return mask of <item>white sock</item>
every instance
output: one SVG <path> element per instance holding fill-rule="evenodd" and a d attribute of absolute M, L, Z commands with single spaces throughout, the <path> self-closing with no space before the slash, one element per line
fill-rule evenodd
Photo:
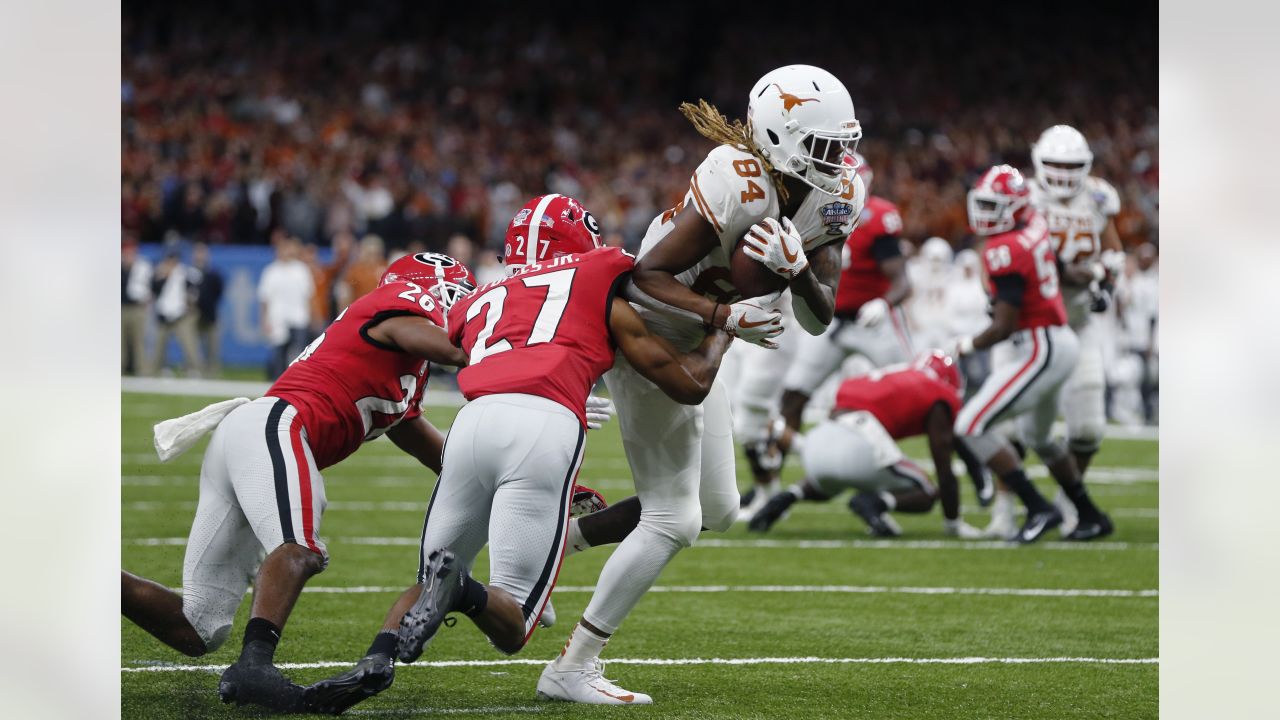
<path fill-rule="evenodd" d="M 598 658 L 609 639 L 603 638 L 578 623 L 571 632 L 570 636 L 555 663 L 562 669 L 576 669 L 585 667 L 591 659 Z"/>
<path fill-rule="evenodd" d="M 896 509 L 896 497 L 887 491 L 882 491 L 877 494 L 887 506 L 888 511 L 892 511 Z"/>
<path fill-rule="evenodd" d="M 564 557 L 568 557 L 572 555 L 592 547 L 584 538 L 579 527 L 579 518 L 572 518 L 569 522 L 566 547 L 564 553 Z"/>
<path fill-rule="evenodd" d="M 1002 490 L 996 492 L 991 509 L 991 517 L 992 523 L 998 519 L 1007 519 L 1012 523 L 1014 512 L 1014 504 L 1013 493 Z"/>

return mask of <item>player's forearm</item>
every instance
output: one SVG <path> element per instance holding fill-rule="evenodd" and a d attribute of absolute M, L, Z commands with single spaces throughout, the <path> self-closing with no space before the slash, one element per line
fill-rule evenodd
<path fill-rule="evenodd" d="M 942 506 L 944 517 L 950 521 L 959 518 L 959 488 L 958 481 L 951 468 L 950 462 L 952 442 L 949 435 L 946 439 L 940 439 L 936 442 L 931 439 L 931 453 L 935 466 L 935 472 L 939 490 L 939 498 Z"/>
<path fill-rule="evenodd" d="M 891 306 L 899 306 L 911 296 L 912 290 L 910 282 L 905 273 L 892 280 L 890 287 L 884 296 L 884 300 Z"/>
<path fill-rule="evenodd" d="M 716 302 L 702 296 L 680 283 L 671 273 L 659 270 L 644 270 L 637 268 L 632 274 L 630 282 L 622 290 L 627 298 L 651 310 L 705 324 L 709 321 L 717 327 L 721 327 L 728 316 L 728 307 L 721 304 L 722 310 L 718 310 Z"/>
<path fill-rule="evenodd" d="M 695 405 L 700 404 L 709 393 L 719 369 L 724 353 L 733 338 L 721 330 L 713 330 L 698 347 L 687 353 L 677 355 L 671 371 L 663 374 L 663 380 L 657 383 L 671 398 L 682 404 Z"/>
<path fill-rule="evenodd" d="M 834 292 L 819 281 L 816 275 L 810 268 L 793 279 L 790 285 L 792 296 L 792 307 L 797 320 L 810 335 L 821 335 L 834 317 Z"/>
<path fill-rule="evenodd" d="M 424 418 L 420 416 L 409 422 L 402 423 L 390 429 L 387 435 L 399 448 L 438 474 L 441 470 L 444 439 L 443 434 Z"/>

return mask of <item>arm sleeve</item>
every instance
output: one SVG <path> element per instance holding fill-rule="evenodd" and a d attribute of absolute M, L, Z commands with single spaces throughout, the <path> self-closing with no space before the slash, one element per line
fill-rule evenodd
<path fill-rule="evenodd" d="M 883 263 L 893 258 L 901 256 L 901 249 L 899 243 L 899 239 L 897 235 L 884 234 L 878 236 L 873 239 L 870 251 L 872 256 L 877 263 Z"/>
<path fill-rule="evenodd" d="M 992 281 L 995 288 L 994 300 L 1005 302 L 1015 307 L 1021 307 L 1025 290 L 1025 279 L 1019 274 L 1003 274 L 992 277 Z"/>

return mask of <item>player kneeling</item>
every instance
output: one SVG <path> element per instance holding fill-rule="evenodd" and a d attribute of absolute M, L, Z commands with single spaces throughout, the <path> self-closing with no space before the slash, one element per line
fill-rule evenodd
<path fill-rule="evenodd" d="M 507 231 L 505 260 L 510 277 L 481 287 L 450 312 L 450 337 L 468 353 L 471 364 L 459 373 L 459 388 L 471 402 L 460 411 L 450 431 L 441 474 L 428 506 L 419 557 L 418 581 L 394 603 L 365 657 L 353 669 L 311 686 L 307 705 L 315 711 L 338 713 L 391 685 L 394 657 L 409 663 L 419 658 L 449 612 L 465 613 L 501 652 L 517 653 L 530 638 L 550 596 L 565 548 L 572 491 L 585 446 L 585 400 L 598 378 L 614 364 L 615 347 L 633 368 L 678 403 L 699 404 L 709 391 L 731 336 L 716 329 L 685 354 L 651 332 L 630 304 L 615 294 L 630 274 L 635 260 L 622 249 L 601 247 L 594 218 L 573 198 L 552 194 L 532 199 L 514 218 Z M 470 568 L 486 541 L 490 548 L 490 577 L 487 586 L 471 577 Z M 589 680 L 594 692 L 624 694 L 597 673 Z M 648 697 L 634 695 L 631 702 L 646 703 Z"/>
<path fill-rule="evenodd" d="M 303 709 L 304 689 L 285 678 L 272 662 L 282 630 L 305 583 L 328 565 L 328 553 L 318 534 L 327 499 L 320 471 L 341 461 L 366 442 L 385 433 L 400 448 L 439 473 L 442 437 L 419 412 L 431 362 L 463 366 L 467 356 L 449 341 L 444 318 L 449 304 L 475 287 L 470 270 L 449 256 L 424 252 L 396 261 L 384 274 L 378 288 L 352 303 L 285 371 L 261 399 L 226 401 L 156 427 L 156 445 L 163 461 L 193 445 L 199 437 L 213 430 L 201 467 L 199 504 L 186 548 L 181 596 L 161 585 L 122 571 L 121 613 L 165 643 L 192 657 L 215 651 L 228 637 L 236 611 L 256 571 L 254 597 L 240 658 L 223 673 L 217 690 L 224 702 L 254 703 L 285 712 Z"/>
<path fill-rule="evenodd" d="M 961 378 L 954 359 L 937 350 L 919 356 L 910 366 L 894 366 L 843 381 L 830 417 L 802 436 L 777 421 L 779 450 L 795 450 L 802 455 L 805 479 L 772 498 L 750 521 L 749 530 L 766 532 L 798 500 L 828 500 L 848 488 L 857 491 L 848 506 L 867 523 L 873 536 L 898 536 L 902 531 L 888 512 L 927 513 L 940 495 L 921 468 L 904 457 L 895 440 L 926 434 L 938 476 L 947 533 L 966 538 L 978 537 L 980 532 L 960 519 L 957 481 L 950 467 L 953 444 L 952 424 L 961 402 Z"/>

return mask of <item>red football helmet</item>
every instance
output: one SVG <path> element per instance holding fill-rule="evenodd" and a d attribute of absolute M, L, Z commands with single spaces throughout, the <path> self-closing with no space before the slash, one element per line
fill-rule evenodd
<path fill-rule="evenodd" d="M 1030 213 L 1030 189 L 1020 171 L 1005 164 L 992 167 L 984 173 L 968 194 L 967 205 L 970 225 L 976 234 L 984 236 L 996 234 L 1013 229 L 1019 220 L 1026 220 L 1025 215 Z"/>
<path fill-rule="evenodd" d="M 534 264 L 565 255 L 584 252 L 604 246 L 599 237 L 599 227 L 593 216 L 574 198 L 554 193 L 533 198 L 515 215 L 506 232 L 504 262 L 510 274 L 527 264 Z"/>
<path fill-rule="evenodd" d="M 857 175 L 863 180 L 864 186 L 868 193 L 874 174 L 864 157 L 860 153 L 854 152 L 850 152 L 843 157 L 843 161 L 845 165 L 853 166 Z"/>
<path fill-rule="evenodd" d="M 917 356 L 912 363 L 912 367 L 925 373 L 954 389 L 958 395 L 963 396 L 964 382 L 955 359 L 942 350 L 936 349 L 924 352 Z"/>
<path fill-rule="evenodd" d="M 379 287 L 392 282 L 413 282 L 422 286 L 446 308 L 475 289 L 476 283 L 473 273 L 462 263 L 450 256 L 440 253 L 424 252 L 403 256 L 391 264 L 380 279 Z"/>

